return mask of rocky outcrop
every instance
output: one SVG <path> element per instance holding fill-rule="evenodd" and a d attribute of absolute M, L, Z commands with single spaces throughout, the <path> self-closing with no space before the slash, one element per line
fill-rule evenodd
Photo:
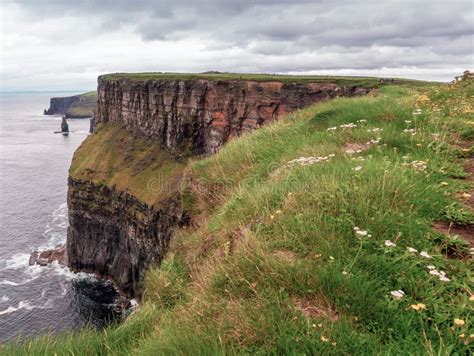
<path fill-rule="evenodd" d="M 65 133 L 68 132 L 69 132 L 69 127 L 67 122 L 66 117 L 64 117 L 62 118 L 61 127 L 61 132 Z"/>
<path fill-rule="evenodd" d="M 134 296 L 140 294 L 140 282 L 147 268 L 152 264 L 157 264 L 161 261 L 168 246 L 172 232 L 178 226 L 187 223 L 187 217 L 178 199 L 169 199 L 162 202 L 158 208 L 147 205 L 128 193 L 115 190 L 106 186 L 69 178 L 68 200 L 69 220 L 67 247 L 70 268 L 75 271 L 91 272 L 112 279 L 121 290 L 129 296 Z"/>
<path fill-rule="evenodd" d="M 68 258 L 66 249 L 66 245 L 57 245 L 54 249 L 42 251 L 43 252 L 36 251 L 32 252 L 29 261 L 30 266 L 37 264 L 41 266 L 45 266 L 55 261 L 56 261 L 62 266 L 68 266 Z"/>
<path fill-rule="evenodd" d="M 224 143 L 246 131 L 252 130 L 291 112 L 319 101 L 339 96 L 348 96 L 366 94 L 371 89 L 352 87 L 344 87 L 328 83 L 285 83 L 278 81 L 227 80 L 223 81 L 202 79 L 182 80 L 158 80 L 136 81 L 126 78 L 111 80 L 99 77 L 98 86 L 97 124 L 111 122 L 123 124 L 134 135 L 158 140 L 175 156 L 194 154 L 210 154 L 216 152 Z"/>
<path fill-rule="evenodd" d="M 89 93 L 87 93 L 66 97 L 56 97 L 50 99 L 50 107 L 46 110 L 44 110 L 44 115 L 63 115 L 67 118 L 88 118 L 92 117 L 96 106 L 97 97 L 94 91 Z"/>
<path fill-rule="evenodd" d="M 50 107 L 46 110 L 44 110 L 44 115 L 65 115 L 70 106 L 74 103 L 79 102 L 79 95 L 74 95 L 76 96 L 64 97 L 55 97 L 50 99 Z"/>

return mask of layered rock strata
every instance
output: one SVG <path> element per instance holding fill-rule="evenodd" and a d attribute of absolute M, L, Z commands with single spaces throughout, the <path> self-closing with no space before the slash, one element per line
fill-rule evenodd
<path fill-rule="evenodd" d="M 277 81 L 250 81 L 236 80 L 216 81 L 203 79 L 183 80 L 159 80 L 135 81 L 126 79 L 110 80 L 99 78 L 98 93 L 97 124 L 111 122 L 123 124 L 133 135 L 150 137 L 157 140 L 175 156 L 194 154 L 214 154 L 224 143 L 246 131 L 252 130 L 296 110 L 320 101 L 340 96 L 349 96 L 365 94 L 371 89 L 352 87 L 342 87 L 335 84 L 321 83 L 285 83 Z"/>

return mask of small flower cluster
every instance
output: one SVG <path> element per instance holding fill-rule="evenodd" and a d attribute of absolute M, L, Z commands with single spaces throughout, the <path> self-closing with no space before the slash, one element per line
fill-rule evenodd
<path fill-rule="evenodd" d="M 354 230 L 355 234 L 363 237 L 367 236 L 368 237 L 372 237 L 372 235 L 367 232 L 369 231 L 363 230 L 362 231 L 359 227 L 355 226 L 354 228 L 353 226 L 353 232 Z"/>
<path fill-rule="evenodd" d="M 376 138 L 378 139 L 372 139 L 365 144 L 369 145 L 374 144 L 378 144 L 380 142 L 381 138 L 379 137 Z"/>
<path fill-rule="evenodd" d="M 354 128 L 357 127 L 357 124 L 351 123 L 347 123 L 349 124 L 345 124 L 339 125 L 339 128 L 346 129 Z M 326 131 L 333 131 L 337 130 L 338 127 L 336 125 L 335 127 L 331 127 L 326 129 Z M 360 123 L 360 120 L 359 121 Z"/>
<path fill-rule="evenodd" d="M 396 244 L 394 243 L 390 240 L 385 240 L 384 243 L 385 246 L 388 247 L 396 247 Z"/>
<path fill-rule="evenodd" d="M 425 171 L 427 167 L 427 163 L 426 161 L 416 160 L 414 161 L 412 161 L 409 165 L 414 169 L 417 171 Z"/>
<path fill-rule="evenodd" d="M 346 155 L 347 154 L 351 154 L 360 153 L 363 151 L 360 149 L 355 150 L 353 149 L 349 149 L 345 150 Z"/>
<path fill-rule="evenodd" d="M 409 133 L 413 136 L 416 135 L 416 129 L 412 128 L 408 129 L 404 129 L 403 132 L 405 133 Z"/>
<path fill-rule="evenodd" d="M 448 282 L 451 280 L 445 275 L 447 274 L 443 271 L 438 271 L 435 266 L 431 265 L 427 266 L 427 267 L 429 271 L 429 274 L 435 276 L 439 277 L 439 280 L 443 282 Z"/>
<path fill-rule="evenodd" d="M 416 303 L 418 304 L 414 304 L 410 305 L 410 308 L 417 311 L 426 309 L 426 305 L 422 303 Z"/>
<path fill-rule="evenodd" d="M 291 167 L 297 165 L 304 166 L 313 164 L 318 163 L 322 163 L 326 162 L 331 158 L 335 156 L 335 154 L 329 154 L 328 156 L 318 157 L 300 157 L 296 159 L 292 160 L 287 163 L 287 166 Z"/>
<path fill-rule="evenodd" d="M 412 114 L 415 115 L 420 115 L 422 114 L 422 110 L 418 108 L 419 109 L 415 109 Z"/>
<path fill-rule="evenodd" d="M 390 294 L 397 299 L 400 299 L 404 297 L 405 295 L 405 294 L 403 290 L 393 290 L 395 291 L 391 291 Z"/>
<path fill-rule="evenodd" d="M 431 256 L 425 251 L 421 251 L 420 253 L 419 251 L 420 256 L 428 259 L 431 259 Z M 412 247 L 407 247 L 407 251 L 411 253 L 416 253 L 414 254 L 418 253 L 418 251 L 418 250 Z"/>
<path fill-rule="evenodd" d="M 346 128 L 353 128 L 357 127 L 357 125 L 353 123 L 349 123 L 347 124 L 343 124 L 338 127 L 345 129 Z"/>
<path fill-rule="evenodd" d="M 383 130 L 382 128 L 375 128 L 371 129 L 368 129 L 367 132 L 379 132 Z"/>
<path fill-rule="evenodd" d="M 351 169 L 355 171 L 360 171 L 362 168 L 362 166 L 357 166 Z"/>

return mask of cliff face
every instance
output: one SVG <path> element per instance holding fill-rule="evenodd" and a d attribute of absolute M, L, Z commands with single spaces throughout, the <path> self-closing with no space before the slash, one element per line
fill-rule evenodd
<path fill-rule="evenodd" d="M 59 97 L 51 98 L 50 101 L 50 107 L 46 110 L 44 111 L 44 115 L 64 115 L 70 106 L 74 103 L 79 102 L 79 97 L 77 94 L 76 96 L 64 97 Z"/>
<path fill-rule="evenodd" d="M 97 96 L 95 92 L 91 92 L 67 97 L 56 97 L 50 99 L 50 106 L 48 110 L 44 110 L 44 115 L 64 115 L 68 118 L 88 118 L 93 116 L 95 108 L 96 108 Z"/>
<path fill-rule="evenodd" d="M 174 229 L 189 220 L 177 193 L 148 205 L 143 202 L 149 195 L 149 191 L 137 188 L 136 182 L 145 185 L 165 172 L 168 176 L 166 182 L 177 182 L 180 178 L 170 173 L 173 160 L 163 160 L 163 165 L 157 165 L 157 152 L 163 149 L 174 158 L 197 154 L 210 154 L 216 152 L 224 143 L 246 131 L 252 130 L 293 111 L 319 101 L 335 97 L 365 94 L 370 89 L 339 86 L 335 84 L 309 83 L 290 84 L 277 81 L 208 80 L 204 79 L 178 80 L 148 80 L 136 81 L 129 79 L 110 80 L 99 77 L 98 94 L 97 129 L 81 146 L 74 156 L 68 192 L 69 224 L 67 248 L 70 267 L 75 270 L 93 272 L 112 278 L 122 290 L 131 295 L 140 294 L 139 284 L 148 266 L 161 262 Z M 130 194 L 126 190 L 140 192 L 141 200 Z M 160 150 L 145 152 L 154 145 Z M 106 130 L 123 130 L 108 135 Z M 120 185 L 120 190 L 112 187 L 116 184 Z M 143 143 L 134 147 L 137 142 Z"/>
<path fill-rule="evenodd" d="M 130 194 L 112 189 L 106 186 L 70 178 L 68 193 L 69 221 L 67 248 L 70 268 L 76 271 L 86 271 L 110 278 L 117 284 L 122 291 L 129 295 L 139 294 L 139 284 L 149 264 L 157 264 L 162 260 L 170 239 L 173 229 L 178 225 L 186 223 L 187 218 L 178 200 L 169 199 L 161 203 L 159 208 L 154 208 L 142 202 Z"/>
<path fill-rule="evenodd" d="M 285 83 L 273 80 L 267 82 L 235 80 L 216 81 L 203 79 L 183 80 L 158 80 L 136 81 L 126 79 L 110 80 L 99 78 L 98 93 L 97 123 L 113 122 L 123 124 L 134 136 L 144 136 L 158 140 L 175 156 L 194 154 L 208 154 L 216 152 L 218 148 L 230 139 L 246 131 L 255 129 L 288 113 L 319 101 L 339 96 L 348 96 L 366 94 L 370 89 L 351 87 L 342 87 L 335 84 L 321 83 Z"/>

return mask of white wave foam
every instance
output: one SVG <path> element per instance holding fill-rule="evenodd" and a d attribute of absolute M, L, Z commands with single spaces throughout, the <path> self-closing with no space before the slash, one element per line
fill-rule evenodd
<path fill-rule="evenodd" d="M 9 297 L 8 297 L 4 295 L 4 296 L 1 297 L 0 301 L 3 303 L 7 302 L 9 299 Z"/>
<path fill-rule="evenodd" d="M 30 254 L 24 253 L 18 253 L 3 261 L 0 265 L 0 269 L 10 269 L 15 270 L 21 268 L 28 267 Z"/>
<path fill-rule="evenodd" d="M 0 311 L 0 315 L 2 315 L 9 314 L 22 309 L 28 310 L 32 310 L 37 307 L 32 305 L 31 305 L 26 301 L 21 301 L 18 303 L 18 307 L 9 306 L 8 308 L 2 311 Z"/>
<path fill-rule="evenodd" d="M 81 272 L 76 273 L 69 270 L 69 268 L 63 266 L 58 263 L 58 261 L 53 261 L 52 263 L 47 266 L 56 274 L 56 275 L 65 277 L 67 280 L 78 279 L 95 279 L 95 276 L 92 274 Z"/>
<path fill-rule="evenodd" d="M 50 221 L 47 223 L 44 231 L 42 235 L 47 239 L 46 243 L 38 247 L 38 251 L 52 249 L 61 244 L 65 244 L 67 232 L 66 231 L 68 224 L 67 203 L 63 203 L 59 205 L 59 206 L 51 215 Z"/>
<path fill-rule="evenodd" d="M 0 281 L 0 285 L 18 286 L 20 286 L 28 283 L 32 281 L 37 279 L 40 276 L 35 276 L 31 278 L 29 278 L 21 282 L 17 282 L 11 281 L 7 279 L 3 279 L 3 281 Z"/>

